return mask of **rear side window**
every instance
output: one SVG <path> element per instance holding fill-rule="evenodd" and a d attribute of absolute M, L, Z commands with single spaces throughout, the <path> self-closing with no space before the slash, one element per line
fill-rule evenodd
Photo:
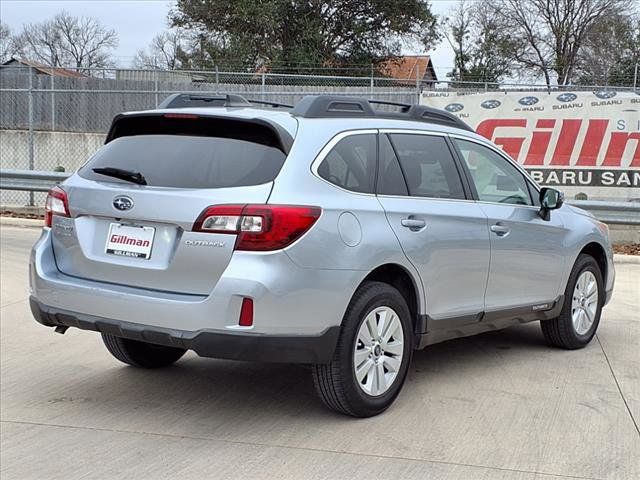
<path fill-rule="evenodd" d="M 464 199 L 465 195 L 460 176 L 451 153 L 444 138 L 439 136 L 435 136 L 412 134 L 391 134 L 391 139 L 401 165 L 410 195 L 414 196 L 436 198 Z"/>
<path fill-rule="evenodd" d="M 377 148 L 376 134 L 354 134 L 340 140 L 322 161 L 317 170 L 318 176 L 344 189 L 361 193 L 373 193 L 376 166 Z"/>
<path fill-rule="evenodd" d="M 278 174 L 285 160 L 286 156 L 269 137 L 268 131 L 263 128 L 254 129 L 250 126 L 240 129 L 236 135 L 233 128 L 220 129 L 218 121 L 207 126 L 207 120 L 181 120 L 182 124 L 178 129 L 155 126 L 148 134 L 142 127 L 132 135 L 122 136 L 111 141 L 101 148 L 78 172 L 80 176 L 92 180 L 119 183 L 128 183 L 123 180 L 93 172 L 93 168 L 110 167 L 142 173 L 148 185 L 165 187 L 206 189 L 258 185 L 272 181 Z"/>

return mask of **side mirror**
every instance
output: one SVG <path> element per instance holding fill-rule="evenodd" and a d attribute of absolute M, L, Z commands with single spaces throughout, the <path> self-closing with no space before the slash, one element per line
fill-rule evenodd
<path fill-rule="evenodd" d="M 552 188 L 544 187 L 540 190 L 540 205 L 541 205 L 539 214 L 542 219 L 548 221 L 550 218 L 550 211 L 555 209 L 559 209 L 563 205 L 564 201 L 564 197 L 563 193 L 559 191 Z"/>

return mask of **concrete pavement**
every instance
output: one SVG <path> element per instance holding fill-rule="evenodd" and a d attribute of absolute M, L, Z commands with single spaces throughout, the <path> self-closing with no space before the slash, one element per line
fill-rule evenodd
<path fill-rule="evenodd" d="M 97 334 L 71 329 L 62 337 L 32 320 L 27 303 L 27 265 L 29 248 L 39 234 L 37 229 L 1 225 L 0 278 L 0 476 L 4 479 L 43 478 L 244 478 L 309 478 L 550 479 L 555 478 L 640 479 L 640 435 L 636 422 L 640 422 L 640 263 L 619 263 L 613 302 L 605 309 L 598 336 L 586 349 L 569 352 L 546 347 L 537 323 L 440 344 L 416 353 L 406 386 L 392 409 L 377 418 L 357 420 L 335 415 L 324 408 L 316 398 L 307 367 L 258 364 L 202 359 L 190 353 L 173 367 L 157 371 L 143 371 L 121 365 L 108 354 Z"/>

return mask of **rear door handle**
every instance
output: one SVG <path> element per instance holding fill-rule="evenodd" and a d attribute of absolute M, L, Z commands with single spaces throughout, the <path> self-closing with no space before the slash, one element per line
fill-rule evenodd
<path fill-rule="evenodd" d="M 412 217 L 414 216 L 409 216 L 409 217 L 401 220 L 401 225 L 408 228 L 413 231 L 418 231 L 426 226 L 426 222 L 423 220 Z"/>
<path fill-rule="evenodd" d="M 490 228 L 491 231 L 495 233 L 499 236 L 505 236 L 510 232 L 509 228 L 499 223 L 492 225 Z"/>

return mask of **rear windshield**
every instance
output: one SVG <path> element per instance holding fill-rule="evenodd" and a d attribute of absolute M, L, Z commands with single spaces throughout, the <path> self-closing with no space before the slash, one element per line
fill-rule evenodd
<path fill-rule="evenodd" d="M 190 135 L 185 130 L 177 134 L 163 134 L 157 133 L 122 136 L 111 141 L 101 148 L 77 173 L 84 178 L 103 182 L 128 183 L 120 179 L 95 173 L 93 168 L 108 167 L 122 169 L 142 174 L 150 186 L 185 188 L 218 188 L 257 185 L 272 181 L 278 174 L 287 156 L 274 145 L 270 145 L 261 138 L 252 139 L 247 133 L 249 129 L 245 129 L 235 138 L 227 131 L 220 136 L 203 136 L 199 130 L 196 135 Z"/>

